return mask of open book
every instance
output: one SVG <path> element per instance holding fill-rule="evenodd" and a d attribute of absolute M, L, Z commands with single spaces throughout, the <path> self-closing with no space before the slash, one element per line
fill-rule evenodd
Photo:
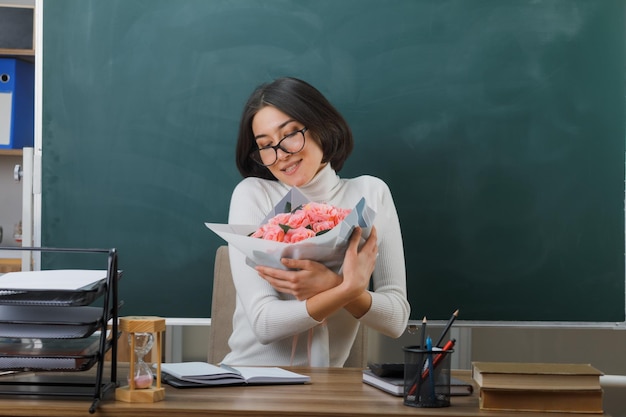
<path fill-rule="evenodd" d="M 254 384 L 302 384 L 310 382 L 311 377 L 276 367 L 231 367 L 224 365 L 218 366 L 203 362 L 183 362 L 179 363 L 165 363 L 161 365 L 162 377 L 164 382 L 176 387 L 197 387 Z"/>

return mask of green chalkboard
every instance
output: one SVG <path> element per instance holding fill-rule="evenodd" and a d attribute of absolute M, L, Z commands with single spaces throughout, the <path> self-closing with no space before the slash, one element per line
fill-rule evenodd
<path fill-rule="evenodd" d="M 458 307 L 463 320 L 601 322 L 625 321 L 624 204 L 626 2 L 617 0 L 106 0 L 47 0 L 43 2 L 42 245 L 56 247 L 117 247 L 124 276 L 119 288 L 126 303 L 121 314 L 150 314 L 180 317 L 209 317 L 214 253 L 223 242 L 202 225 L 205 221 L 226 222 L 230 193 L 240 179 L 233 160 L 236 135 L 242 105 L 255 85 L 283 75 L 297 76 L 313 83 L 335 103 L 352 125 L 357 146 L 341 175 L 349 177 L 366 173 L 382 177 L 391 187 L 402 224 L 412 318 L 446 319 Z M 45 256 L 42 267 L 51 269 L 63 261 L 59 256 Z"/>

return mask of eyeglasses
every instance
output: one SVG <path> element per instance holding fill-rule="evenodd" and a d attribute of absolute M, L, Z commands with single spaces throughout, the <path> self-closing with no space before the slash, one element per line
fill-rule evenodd
<path fill-rule="evenodd" d="M 295 131 L 287 135 L 280 140 L 277 145 L 273 145 L 267 146 L 253 150 L 250 154 L 250 156 L 254 161 L 263 166 L 270 166 L 276 163 L 278 157 L 277 153 L 279 149 L 288 154 L 295 154 L 299 152 L 304 148 L 305 142 L 305 132 L 309 129 L 305 127 L 305 128 Z"/>

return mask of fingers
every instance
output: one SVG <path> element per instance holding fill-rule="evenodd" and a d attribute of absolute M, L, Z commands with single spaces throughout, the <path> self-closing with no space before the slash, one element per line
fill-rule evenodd
<path fill-rule="evenodd" d="M 358 251 L 358 252 L 371 253 L 369 252 L 377 253 L 378 248 L 377 235 L 376 228 L 372 226 L 370 234 L 363 245 L 359 251 L 358 247 L 362 233 L 362 229 L 356 226 L 350 238 L 349 245 L 349 249 Z"/>
<path fill-rule="evenodd" d="M 377 232 L 375 227 L 372 227 L 370 234 L 364 245 L 362 249 L 362 251 L 372 251 L 377 252 L 378 248 Z"/>
<path fill-rule="evenodd" d="M 350 237 L 348 250 L 349 249 L 350 250 L 356 251 L 360 242 L 360 239 L 362 234 L 362 230 L 359 226 L 355 227 Z"/>

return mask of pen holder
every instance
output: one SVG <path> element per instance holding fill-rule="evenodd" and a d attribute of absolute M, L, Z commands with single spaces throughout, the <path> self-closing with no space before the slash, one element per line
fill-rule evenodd
<path fill-rule="evenodd" d="M 439 347 L 429 351 L 418 346 L 409 346 L 403 348 L 405 356 L 404 383 L 404 404 L 408 406 L 424 408 L 429 408 L 446 407 L 450 405 L 450 367 L 452 350 L 441 350 Z"/>

